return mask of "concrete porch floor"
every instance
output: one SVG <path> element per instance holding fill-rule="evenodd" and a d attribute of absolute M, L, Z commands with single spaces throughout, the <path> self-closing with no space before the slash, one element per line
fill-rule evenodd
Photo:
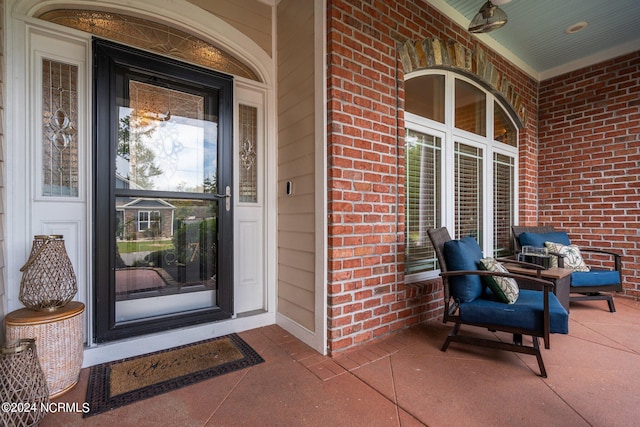
<path fill-rule="evenodd" d="M 619 297 L 615 299 L 617 313 L 609 313 L 605 301 L 572 303 L 570 315 L 569 335 L 551 335 L 551 349 L 542 351 L 549 378 L 540 378 L 534 356 L 453 344 L 446 353 L 439 350 L 451 326 L 435 322 L 421 325 L 379 342 L 334 358 L 323 357 L 276 325 L 238 334 L 265 358 L 265 363 L 208 380 L 85 419 L 74 413 L 48 414 L 40 425 L 44 427 L 85 425 L 91 426 L 421 426 L 637 426 L 640 419 L 640 303 Z M 78 385 L 55 401 L 84 403 L 89 369 L 83 369 Z M 462 328 L 469 332 L 478 328 Z"/>

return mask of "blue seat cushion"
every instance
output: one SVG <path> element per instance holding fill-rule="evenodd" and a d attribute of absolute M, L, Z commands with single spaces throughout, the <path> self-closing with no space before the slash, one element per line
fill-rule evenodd
<path fill-rule="evenodd" d="M 472 237 L 466 237 L 459 240 L 450 240 L 444 244 L 443 253 L 448 271 L 473 270 L 478 270 L 477 261 L 483 258 L 482 252 L 476 240 Z M 449 278 L 450 290 L 452 297 L 459 302 L 470 302 L 482 295 L 484 291 L 485 287 L 478 275 L 466 275 L 464 276 L 456 276 Z"/>
<path fill-rule="evenodd" d="M 514 304 L 506 304 L 490 297 L 478 298 L 470 302 L 462 303 L 459 308 L 461 320 L 465 323 L 477 323 L 522 328 L 533 330 L 542 330 L 544 309 L 543 292 L 534 290 L 521 290 L 518 299 Z M 549 297 L 550 309 L 550 333 L 568 334 L 568 313 L 554 294 L 550 293 Z"/>
<path fill-rule="evenodd" d="M 552 232 L 540 233 L 524 232 L 519 235 L 518 239 L 521 246 L 545 247 L 545 242 L 549 242 L 558 243 L 565 245 L 570 245 L 571 243 L 567 233 L 563 231 L 554 231 Z"/>
<path fill-rule="evenodd" d="M 614 270 L 597 270 L 595 269 L 587 272 L 573 272 L 571 275 L 571 286 L 575 287 L 586 286 L 620 285 L 621 281 L 619 272 Z"/>

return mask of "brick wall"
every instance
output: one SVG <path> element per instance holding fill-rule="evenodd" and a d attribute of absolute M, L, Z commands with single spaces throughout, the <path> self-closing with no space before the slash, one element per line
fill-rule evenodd
<path fill-rule="evenodd" d="M 640 51 L 541 82 L 539 104 L 540 167 L 539 171 L 540 201 L 540 223 L 567 229 L 573 241 L 583 245 L 622 250 L 627 254 L 623 259 L 624 294 L 640 298 L 640 190 Z"/>
<path fill-rule="evenodd" d="M 341 351 L 442 314 L 442 291 L 438 281 L 407 285 L 403 278 L 404 237 L 403 98 L 403 70 L 398 58 L 398 50 L 405 41 L 436 37 L 445 40 L 453 39 L 474 51 L 477 42 L 463 29 L 454 24 L 424 1 L 328 0 L 327 24 L 328 38 L 328 220 L 329 230 L 328 301 L 328 344 L 330 352 Z M 520 136 L 520 189 L 521 223 L 535 223 L 537 203 L 536 170 L 536 122 L 530 118 Z M 483 46 L 487 57 L 511 82 L 524 101 L 526 117 L 536 118 L 538 83 Z"/>

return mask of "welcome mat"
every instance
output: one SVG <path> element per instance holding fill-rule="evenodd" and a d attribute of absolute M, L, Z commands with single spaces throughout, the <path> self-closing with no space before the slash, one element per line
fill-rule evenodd
<path fill-rule="evenodd" d="M 91 367 L 86 400 L 91 410 L 83 416 L 92 416 L 112 409 L 167 392 L 207 379 L 264 362 L 263 358 L 235 333 L 220 337 L 178 347 L 98 365 Z"/>

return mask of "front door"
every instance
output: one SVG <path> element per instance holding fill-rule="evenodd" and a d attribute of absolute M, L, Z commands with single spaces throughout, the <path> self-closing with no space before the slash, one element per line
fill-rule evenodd
<path fill-rule="evenodd" d="M 233 206 L 232 79 L 225 75 L 112 43 L 96 40 L 94 44 L 95 156 L 95 283 L 96 307 L 95 338 L 100 342 L 203 322 L 228 318 L 233 315 Z"/>

